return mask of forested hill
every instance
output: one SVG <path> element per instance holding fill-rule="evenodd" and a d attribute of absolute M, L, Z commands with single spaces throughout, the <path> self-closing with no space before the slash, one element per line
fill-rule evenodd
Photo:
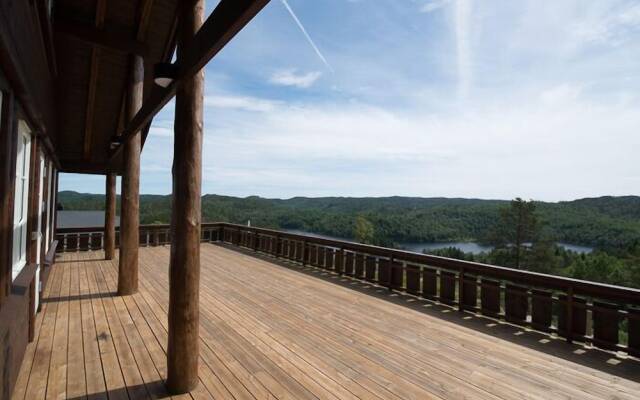
<path fill-rule="evenodd" d="M 223 221 L 245 224 L 249 219 L 254 226 L 301 230 L 347 238 L 352 237 L 356 215 L 362 215 L 374 225 L 378 241 L 387 243 L 417 241 L 431 242 L 469 240 L 485 241 L 497 220 L 500 208 L 507 205 L 509 201 L 450 198 L 417 198 L 409 197 L 353 198 L 334 197 L 316 198 L 297 197 L 285 200 L 254 197 L 240 198 L 215 195 L 204 195 L 202 203 L 203 221 Z M 640 196 L 612 197 L 608 196 L 555 203 L 537 202 L 536 206 L 547 237 L 559 241 L 608 249 L 618 249 L 640 240 Z M 154 195 L 141 195 L 141 223 L 169 223 L 171 196 Z M 65 210 L 99 210 L 104 208 L 104 196 L 63 191 L 58 198 Z"/>

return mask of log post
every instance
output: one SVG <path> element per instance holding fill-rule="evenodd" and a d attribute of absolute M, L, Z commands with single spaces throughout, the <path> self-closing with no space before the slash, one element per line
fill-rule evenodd
<path fill-rule="evenodd" d="M 203 98 L 204 70 L 200 71 L 191 77 L 185 78 L 176 93 L 174 132 L 173 193 L 172 218 L 172 239 L 170 259 L 170 284 L 168 320 L 169 324 L 167 362 L 167 385 L 170 392 L 176 394 L 192 391 L 198 384 L 199 332 L 199 292 L 200 270 L 201 205 L 202 138 L 203 132 Z M 204 0 L 181 2 L 180 20 L 178 35 L 178 63 L 186 50 L 193 42 L 193 37 L 202 25 L 204 10 Z"/>
<path fill-rule="evenodd" d="M 137 131 L 129 140 L 124 142 L 121 200 L 120 253 L 118 281 L 118 295 L 129 295 L 137 292 L 138 286 L 138 257 L 139 235 L 139 184 L 141 140 L 141 132 Z M 126 112 L 128 120 L 132 120 L 136 113 L 141 108 L 143 96 L 143 80 L 144 70 L 143 59 L 137 55 L 131 55 L 131 70 L 129 86 L 126 98 Z"/>
<path fill-rule="evenodd" d="M 115 249 L 115 226 L 116 204 L 116 177 L 115 173 L 108 173 L 106 176 L 106 202 L 105 206 L 104 241 L 105 260 L 113 260 Z"/>

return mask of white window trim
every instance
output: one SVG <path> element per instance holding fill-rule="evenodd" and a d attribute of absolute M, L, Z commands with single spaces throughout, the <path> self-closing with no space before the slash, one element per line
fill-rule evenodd
<path fill-rule="evenodd" d="M 27 248 L 28 213 L 29 193 L 29 186 L 31 151 L 31 133 L 25 122 L 21 120 L 18 125 L 18 139 L 21 143 L 25 139 L 24 155 L 17 154 L 16 163 L 16 179 L 14 193 L 14 220 L 13 231 L 15 235 L 17 225 L 22 225 L 24 229 L 21 229 L 22 238 L 20 242 L 20 257 L 12 266 L 12 281 L 16 278 L 25 266 L 27 262 L 26 258 Z M 16 212 L 19 208 L 17 203 L 20 198 L 22 195 L 22 215 L 17 216 Z M 18 161 L 24 163 L 22 168 L 18 169 Z M 18 193 L 19 188 L 23 189 L 23 193 Z M 18 178 L 24 186 L 19 186 Z M 14 247 L 13 251 L 14 255 L 16 251 Z M 23 176 L 19 173 L 24 171 Z M 15 247 L 15 237 L 13 243 Z"/>

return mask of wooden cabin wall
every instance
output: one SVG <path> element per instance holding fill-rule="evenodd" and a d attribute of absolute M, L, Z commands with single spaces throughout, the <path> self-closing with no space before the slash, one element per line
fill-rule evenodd
<path fill-rule="evenodd" d="M 40 153 L 47 165 L 51 165 L 55 126 L 52 97 L 52 71 L 45 48 L 40 20 L 32 2 L 17 0 L 0 1 L 0 91 L 2 96 L 0 111 L 0 207 L 0 399 L 10 399 L 23 359 L 25 350 L 35 326 L 35 292 L 41 287 L 35 279 L 37 265 L 43 261 L 46 247 L 45 240 L 47 223 L 41 226 L 42 239 L 39 260 L 36 256 L 37 248 L 30 234 L 37 230 L 39 185 Z M 31 156 L 29 172 L 29 189 L 27 227 L 27 264 L 13 280 L 12 274 L 16 168 L 19 120 L 24 120 L 31 130 Z M 55 199 L 47 205 L 46 215 L 55 213 Z M 54 235 L 49 235 L 49 242 L 53 241 Z M 42 185 L 50 184 L 46 178 Z"/>
<path fill-rule="evenodd" d="M 17 0 L 2 0 L 0 4 L 0 67 L 6 80 L 11 85 L 14 95 L 19 102 L 33 129 L 44 135 L 45 141 L 49 141 L 46 146 L 51 150 L 56 141 L 56 124 L 54 108 L 54 101 L 55 61 L 53 57 L 51 24 L 45 7 L 41 7 L 42 0 L 33 1 Z"/>

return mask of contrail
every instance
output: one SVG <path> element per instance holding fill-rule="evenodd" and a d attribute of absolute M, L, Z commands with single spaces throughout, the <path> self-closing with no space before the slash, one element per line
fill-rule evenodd
<path fill-rule="evenodd" d="M 330 64 L 329 64 L 316 45 L 292 9 L 288 4 L 287 0 L 281 0 L 283 4 L 302 32 L 305 36 L 310 45 L 312 46 L 318 56 L 328 69 L 333 73 L 334 71 Z"/>
<path fill-rule="evenodd" d="M 470 24 L 472 4 L 472 0 L 457 0 L 455 7 L 455 22 L 456 44 L 457 63 L 458 85 L 458 96 L 460 100 L 464 101 L 468 98 L 472 77 L 471 54 Z"/>

